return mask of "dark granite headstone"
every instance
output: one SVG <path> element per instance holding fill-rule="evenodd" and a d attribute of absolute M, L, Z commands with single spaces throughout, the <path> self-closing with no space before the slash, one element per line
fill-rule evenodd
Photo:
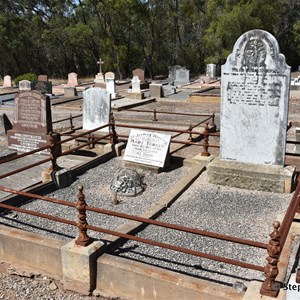
<path fill-rule="evenodd" d="M 6 134 L 8 130 L 12 129 L 12 125 L 10 121 L 5 113 L 1 114 L 0 115 L 0 134 Z"/>
<path fill-rule="evenodd" d="M 13 129 L 8 131 L 8 145 L 10 149 L 14 149 L 21 152 L 27 152 L 43 146 L 49 143 L 49 133 L 52 132 L 52 120 L 50 102 L 50 98 L 37 91 L 26 91 L 16 94 L 14 101 L 14 116 Z M 45 149 L 44 153 L 49 152 Z"/>
<path fill-rule="evenodd" d="M 44 94 L 52 94 L 52 82 L 48 81 L 32 81 L 31 84 L 31 89 L 39 91 Z"/>

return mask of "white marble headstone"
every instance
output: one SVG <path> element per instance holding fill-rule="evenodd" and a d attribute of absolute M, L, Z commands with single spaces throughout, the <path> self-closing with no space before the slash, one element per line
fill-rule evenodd
<path fill-rule="evenodd" d="M 207 64 L 206 75 L 207 76 L 211 78 L 216 78 L 216 64 Z"/>
<path fill-rule="evenodd" d="M 266 31 L 258 30 L 251 30 L 242 35 L 236 42 L 232 54 L 228 55 L 227 62 L 222 66 L 221 89 L 221 120 L 220 159 L 225 160 L 264 165 L 284 165 L 285 155 L 290 75 L 290 67 L 286 64 L 284 55 L 279 53 L 279 47 L 275 38 Z"/>
<path fill-rule="evenodd" d="M 19 82 L 19 91 L 31 91 L 31 82 L 27 80 L 23 80 Z"/>
<path fill-rule="evenodd" d="M 83 92 L 83 130 L 90 130 L 101 126 L 109 123 L 110 117 L 110 105 L 111 97 L 109 92 L 103 89 L 97 87 L 93 87 L 88 89 Z M 103 132 L 109 132 L 109 127 L 104 128 L 97 131 Z"/>
<path fill-rule="evenodd" d="M 106 74 L 105 72 L 105 77 L 106 89 L 111 95 L 111 97 L 112 99 L 116 97 L 115 80 L 115 74 L 112 72 L 107 72 Z"/>
<path fill-rule="evenodd" d="M 4 77 L 3 87 L 11 87 L 12 85 L 12 83 L 11 76 L 7 75 L 5 76 Z"/>
<path fill-rule="evenodd" d="M 163 167 L 165 163 L 166 157 L 169 147 L 171 135 L 153 132 L 143 130 L 135 129 L 131 129 L 123 159 L 127 161 L 160 167 Z"/>
<path fill-rule="evenodd" d="M 133 76 L 132 83 L 132 93 L 139 93 L 141 92 L 140 85 L 140 81 L 138 76 Z"/>

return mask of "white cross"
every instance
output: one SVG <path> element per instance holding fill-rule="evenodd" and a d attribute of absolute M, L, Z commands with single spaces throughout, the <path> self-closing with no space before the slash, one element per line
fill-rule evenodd
<path fill-rule="evenodd" d="M 97 60 L 97 64 L 99 64 L 99 73 L 102 73 L 102 64 L 104 64 L 104 60 L 103 62 L 100 57 L 98 62 Z"/>

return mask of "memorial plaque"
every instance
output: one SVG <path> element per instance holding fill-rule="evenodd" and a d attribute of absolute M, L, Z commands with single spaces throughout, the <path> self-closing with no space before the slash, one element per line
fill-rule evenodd
<path fill-rule="evenodd" d="M 83 130 L 89 130 L 94 129 L 101 126 L 109 123 L 110 119 L 110 114 L 111 104 L 110 106 L 111 97 L 110 93 L 104 89 L 96 87 L 87 89 L 83 93 Z M 104 128 L 97 131 L 104 132 L 109 132 L 109 126 Z"/>
<path fill-rule="evenodd" d="M 229 56 L 226 63 L 222 68 L 221 94 L 222 100 L 221 111 L 220 159 L 247 163 L 267 165 L 284 165 L 286 141 L 290 76 L 290 67 L 286 64 L 284 55 L 279 53 L 279 47 L 275 38 L 267 32 L 260 30 L 252 30 L 242 35 L 235 44 L 233 51 Z"/>
<path fill-rule="evenodd" d="M 19 82 L 19 91 L 30 91 L 31 89 L 31 82 L 27 80 L 23 80 Z"/>
<path fill-rule="evenodd" d="M 19 130 L 25 132 L 33 132 L 43 134 L 47 134 L 52 131 L 52 119 L 51 112 L 50 101 L 49 97 L 44 95 L 37 91 L 27 91 L 17 93 L 14 99 L 14 115 L 13 130 Z"/>
<path fill-rule="evenodd" d="M 44 94 L 51 94 L 52 96 L 52 82 L 48 81 L 32 81 L 31 84 L 31 89 L 39 91 Z"/>
<path fill-rule="evenodd" d="M 127 144 L 124 155 L 124 160 L 127 161 L 149 165 L 159 167 L 164 167 L 166 156 L 168 151 L 171 138 L 171 135 L 141 130 L 135 129 L 131 129 Z"/>

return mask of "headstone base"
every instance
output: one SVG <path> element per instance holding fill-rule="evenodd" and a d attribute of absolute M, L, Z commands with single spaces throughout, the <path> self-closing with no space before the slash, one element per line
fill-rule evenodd
<path fill-rule="evenodd" d="M 160 98 L 163 96 L 162 85 L 163 84 L 150 84 L 149 89 L 150 87 L 150 95 L 151 97 Z"/>
<path fill-rule="evenodd" d="M 64 90 L 64 97 L 72 97 L 77 96 L 77 92 L 75 87 L 65 87 Z"/>
<path fill-rule="evenodd" d="M 105 83 L 105 82 L 104 78 L 103 73 L 99 73 L 95 76 L 94 83 Z"/>
<path fill-rule="evenodd" d="M 153 166 L 139 163 L 131 162 L 127 161 L 124 161 L 124 167 L 127 168 L 140 169 L 150 171 L 150 172 L 158 174 L 164 171 L 165 167 L 162 168 L 162 167 Z"/>
<path fill-rule="evenodd" d="M 208 166 L 208 170 L 209 182 L 216 184 L 254 190 L 281 193 L 291 193 L 293 188 L 295 176 L 295 168 L 291 166 L 284 167 L 271 165 L 270 166 L 264 165 L 259 165 L 229 161 L 221 160 L 219 158 L 215 158 Z"/>
<path fill-rule="evenodd" d="M 131 99 L 140 100 L 144 99 L 145 97 L 143 92 L 139 93 L 138 93 L 130 92 L 132 93 L 128 93 L 127 98 Z"/>

